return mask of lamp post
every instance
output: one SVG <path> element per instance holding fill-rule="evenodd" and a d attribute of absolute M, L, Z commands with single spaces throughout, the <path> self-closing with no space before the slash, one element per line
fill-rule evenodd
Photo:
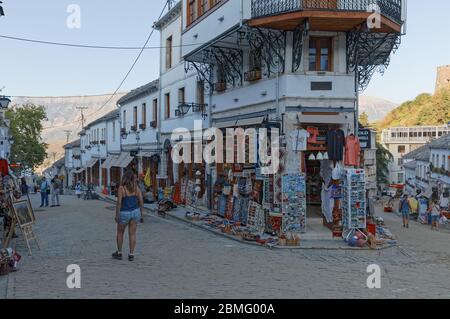
<path fill-rule="evenodd" d="M 0 17 L 5 15 L 4 12 L 4 11 L 1 5 L 2 3 L 2 1 L 0 1 Z"/>
<path fill-rule="evenodd" d="M 3 109 L 7 109 L 11 101 L 8 97 L 4 96 L 0 96 L 0 108 Z"/>

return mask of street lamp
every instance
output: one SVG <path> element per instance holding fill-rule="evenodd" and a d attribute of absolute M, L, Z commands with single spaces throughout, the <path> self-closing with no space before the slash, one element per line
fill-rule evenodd
<path fill-rule="evenodd" d="M 8 97 L 4 96 L 0 96 L 0 108 L 3 109 L 7 109 L 11 101 Z"/>
<path fill-rule="evenodd" d="M 0 6 L 0 16 L 4 16 L 4 14 L 5 16 L 4 11 L 1 5 Z M 0 1 L 0 4 L 2 4 L 2 1 Z"/>

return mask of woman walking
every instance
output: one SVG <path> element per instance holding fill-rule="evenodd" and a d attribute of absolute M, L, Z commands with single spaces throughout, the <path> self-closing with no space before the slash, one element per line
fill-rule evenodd
<path fill-rule="evenodd" d="M 410 217 L 411 209 L 407 194 L 406 193 L 400 201 L 400 205 L 399 209 L 402 215 L 403 221 L 403 227 L 408 228 L 409 228 L 409 221 Z"/>
<path fill-rule="evenodd" d="M 434 201 L 431 206 L 430 208 L 431 220 L 432 226 L 431 224 L 431 229 L 434 230 L 438 231 L 439 229 L 439 221 L 441 213 L 440 208 L 437 201 Z"/>
<path fill-rule="evenodd" d="M 125 229 L 128 227 L 129 239 L 129 247 L 130 251 L 128 257 L 129 262 L 134 260 L 134 252 L 136 244 L 136 235 L 137 225 L 139 221 L 143 222 L 142 218 L 143 214 L 143 200 L 141 192 L 137 186 L 137 182 L 135 174 L 131 171 L 127 171 L 124 175 L 121 184 L 118 190 L 118 198 L 116 208 L 116 215 L 115 220 L 117 223 L 117 251 L 111 256 L 115 259 L 122 260 L 122 249 Z"/>

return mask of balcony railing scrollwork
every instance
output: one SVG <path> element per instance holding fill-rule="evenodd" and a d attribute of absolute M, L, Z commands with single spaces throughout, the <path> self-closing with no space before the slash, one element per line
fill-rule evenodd
<path fill-rule="evenodd" d="M 339 11 L 372 12 L 376 8 L 385 16 L 397 23 L 402 25 L 402 0 L 252 0 L 252 18 L 257 18 L 270 16 L 297 11 L 316 10 Z"/>

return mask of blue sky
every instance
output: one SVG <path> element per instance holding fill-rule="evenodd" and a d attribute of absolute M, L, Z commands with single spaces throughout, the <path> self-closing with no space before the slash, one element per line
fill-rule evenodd
<path fill-rule="evenodd" d="M 101 0 L 2 0 L 7 16 L 0 18 L 0 35 L 30 38 L 51 41 L 99 45 L 142 46 L 166 0 L 135 0 L 124 2 Z M 77 49 L 25 43 L 0 38 L 0 87 L 5 86 L 4 94 L 33 96 L 95 94 L 112 92 L 120 82 L 138 53 L 137 51 L 120 51 Z M 450 43 L 448 34 L 450 30 L 450 1 L 442 0 L 423 1 L 409 0 L 408 35 L 404 37 L 400 49 L 393 57 L 385 76 L 375 75 L 365 94 L 400 102 L 412 99 L 421 92 L 433 92 L 437 66 L 450 64 Z M 138 64 L 121 91 L 127 91 L 155 79 L 158 75 L 159 56 L 157 50 L 146 50 Z M 81 29 L 70 29 L 66 27 L 67 7 L 74 3 L 81 6 Z M 159 33 L 155 32 L 148 46 L 159 46 Z"/>

